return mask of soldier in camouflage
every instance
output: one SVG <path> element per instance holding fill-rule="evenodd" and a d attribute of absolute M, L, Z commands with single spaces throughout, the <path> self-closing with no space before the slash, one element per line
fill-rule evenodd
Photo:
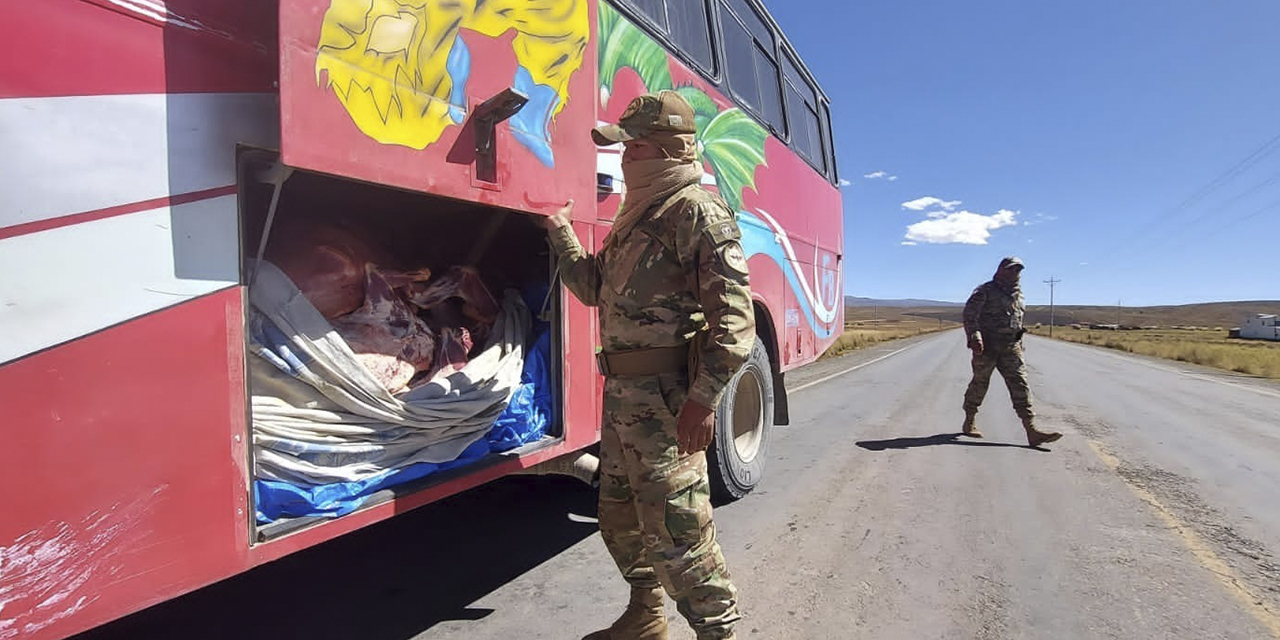
<path fill-rule="evenodd" d="M 969 349 L 973 352 L 972 363 L 973 377 L 964 396 L 965 421 L 962 428 L 965 435 L 976 438 L 983 437 L 975 425 L 976 414 L 986 394 L 993 370 L 999 370 L 1009 391 L 1014 409 L 1023 422 L 1029 445 L 1033 447 L 1056 441 L 1061 437 L 1060 433 L 1039 431 L 1034 424 L 1035 415 L 1031 403 L 1021 340 L 1024 333 L 1023 319 L 1025 308 L 1019 282 L 1024 265 L 1018 257 L 1006 257 L 1001 261 L 993 279 L 976 288 L 965 305 L 963 318 Z"/>
<path fill-rule="evenodd" d="M 662 591 L 672 597 L 700 640 L 733 638 L 738 615 L 736 593 L 718 542 L 712 516 L 705 451 L 714 435 L 714 410 L 726 385 L 748 358 L 755 336 L 746 262 L 735 217 L 722 199 L 700 186 L 703 171 L 695 152 L 693 109 L 677 92 L 665 91 L 635 99 L 618 122 L 592 131 L 598 145 L 625 144 L 622 166 L 626 189 L 623 204 L 599 254 L 585 252 L 568 222 L 572 202 L 546 222 L 564 284 L 584 303 L 599 309 L 602 352 L 597 359 L 606 378 L 603 401 L 599 524 L 605 544 L 631 588 L 631 601 L 623 615 L 609 628 L 590 634 L 583 640 L 656 640 L 668 638 Z"/>

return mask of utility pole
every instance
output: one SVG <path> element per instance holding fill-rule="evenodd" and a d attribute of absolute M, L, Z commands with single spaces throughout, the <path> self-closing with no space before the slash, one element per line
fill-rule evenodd
<path fill-rule="evenodd" d="M 1053 337 L 1053 330 L 1055 322 L 1054 303 L 1054 286 L 1062 280 L 1056 279 L 1052 277 L 1048 280 L 1043 281 L 1050 286 L 1051 292 L 1051 318 L 1049 332 L 1049 337 Z"/>
<path fill-rule="evenodd" d="M 1116 310 L 1117 316 L 1116 326 L 1118 331 L 1121 323 L 1121 307 L 1122 299 L 1118 299 Z"/>

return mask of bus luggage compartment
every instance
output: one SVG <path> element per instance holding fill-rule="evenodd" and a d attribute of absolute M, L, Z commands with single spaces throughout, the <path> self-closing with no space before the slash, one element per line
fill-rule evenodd
<path fill-rule="evenodd" d="M 243 278 L 248 287 L 245 323 L 255 516 L 259 542 L 420 489 L 496 460 L 555 444 L 563 434 L 560 406 L 560 311 L 544 232 L 535 218 L 491 207 L 280 167 L 272 153 L 243 150 L 240 165 Z"/>

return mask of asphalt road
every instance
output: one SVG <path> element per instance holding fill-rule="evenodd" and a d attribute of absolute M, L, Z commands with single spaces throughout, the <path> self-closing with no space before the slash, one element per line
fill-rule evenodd
<path fill-rule="evenodd" d="M 745 613 L 740 638 L 781 639 L 875 638 L 1044 639 L 1280 638 L 1280 385 L 1028 336 L 1027 351 L 1034 399 L 1043 427 L 1063 431 L 1066 437 L 1044 450 L 1028 449 L 998 375 L 979 419 L 987 440 L 956 438 L 968 365 L 961 338 L 955 331 L 889 344 L 811 366 L 791 376 L 793 425 L 775 430 L 766 478 L 749 498 L 717 509 L 716 518 Z M 236 638 L 242 640 L 575 639 L 617 615 L 626 593 L 595 530 L 593 492 L 569 479 L 506 479 L 299 554 L 86 634 L 85 639 Z M 672 639 L 693 638 L 682 624 L 675 624 Z"/>

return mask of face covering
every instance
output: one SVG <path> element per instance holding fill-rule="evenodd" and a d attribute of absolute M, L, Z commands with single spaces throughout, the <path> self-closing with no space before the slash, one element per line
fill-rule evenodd
<path fill-rule="evenodd" d="M 696 159 L 695 138 L 693 134 L 676 134 L 672 135 L 655 135 L 646 139 L 661 148 L 665 154 L 664 158 L 623 162 L 622 169 L 627 191 L 620 211 L 615 219 L 615 224 L 609 235 L 609 242 L 620 241 L 652 209 L 683 188 L 701 181 L 703 169 Z"/>

